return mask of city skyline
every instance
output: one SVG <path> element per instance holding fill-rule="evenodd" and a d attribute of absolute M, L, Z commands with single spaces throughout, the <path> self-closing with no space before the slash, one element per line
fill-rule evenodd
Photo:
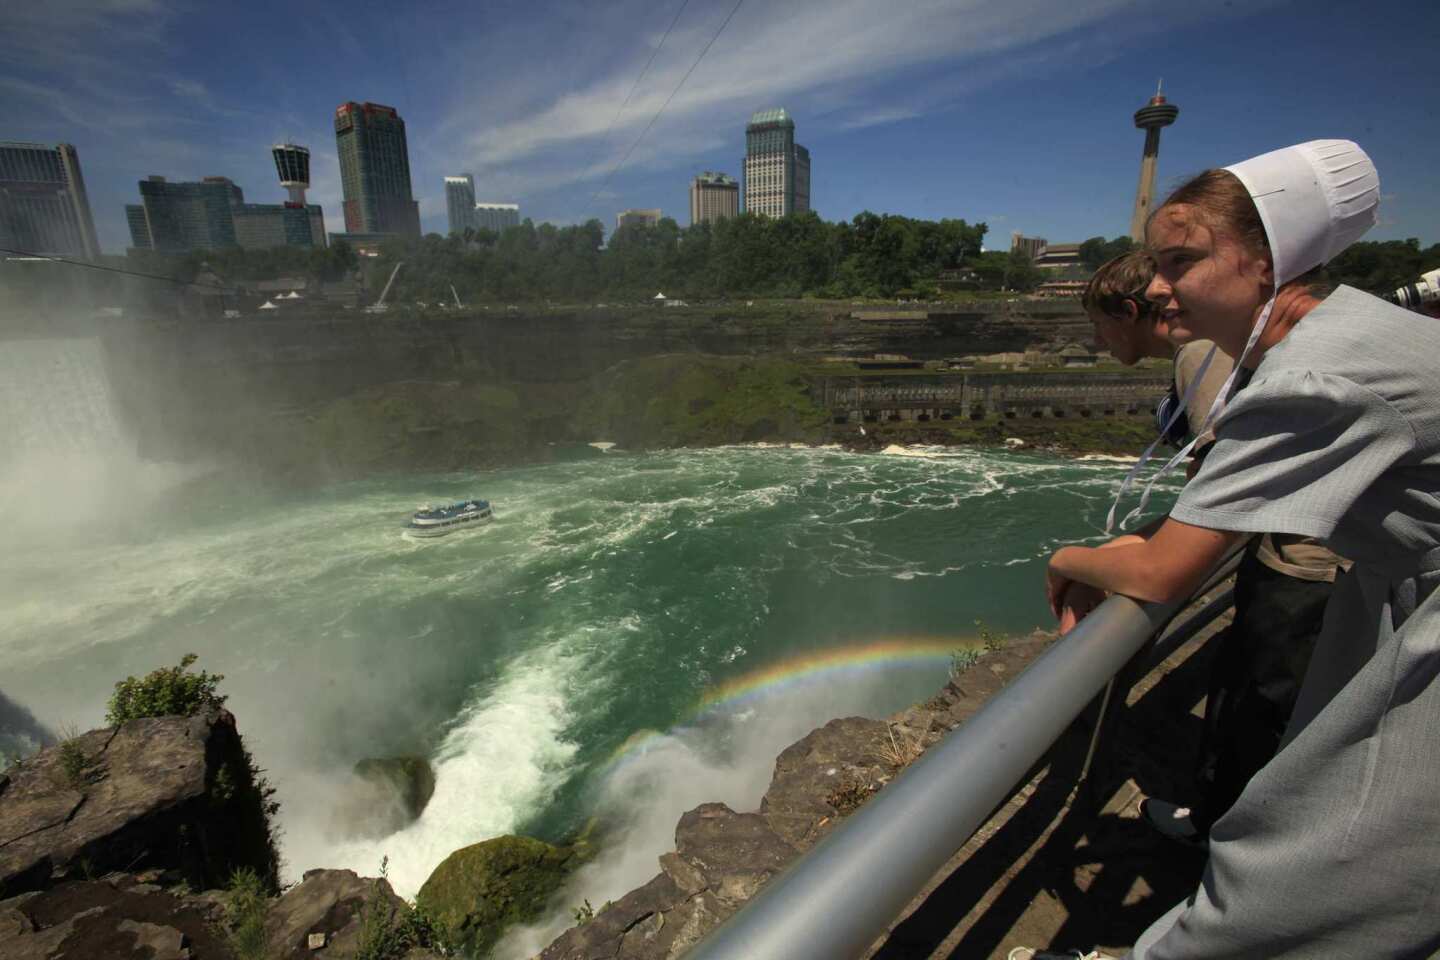
<path fill-rule="evenodd" d="M 1400 0 L 1316 13 L 1303 3 L 1268 0 L 1242 7 L 1206 0 L 1179 10 L 1120 0 L 1083 11 L 1055 0 L 1029 0 L 1000 10 L 939 1 L 880 11 L 857 1 L 792 0 L 741 10 L 643 139 L 639 138 L 721 23 L 728 7 L 691 4 L 657 54 L 661 33 L 675 9 L 622 1 L 623 11 L 579 11 L 543 2 L 522 16 L 507 9 L 464 11 L 438 39 L 429 20 L 391 22 L 381 10 L 322 1 L 285 36 L 268 29 L 284 8 L 265 0 L 243 10 L 180 8 L 165 0 L 116 5 L 82 0 L 0 12 L 0 84 L 12 109 L 5 133 L 18 139 L 78 146 L 103 249 L 123 250 L 128 232 L 123 212 L 139 177 L 154 169 L 186 181 L 217 173 L 240 183 L 261 183 L 265 144 L 294 141 L 312 147 L 311 198 L 342 223 L 339 164 L 327 122 L 336 105 L 349 99 L 393 104 L 408 124 L 414 194 L 423 231 L 447 231 L 443 175 L 470 169 L 491 194 L 519 201 L 535 221 L 578 222 L 628 207 L 683 209 L 695 170 L 735 168 L 739 128 L 752 111 L 781 103 L 802 120 L 802 141 L 821 157 L 813 186 L 815 206 L 828 220 L 847 220 L 862 209 L 935 219 L 957 217 L 990 225 L 992 242 L 1016 229 L 1043 236 L 1123 235 L 1133 210 L 1136 138 L 1129 115 L 1146 103 L 1163 60 L 1166 94 L 1185 106 L 1185 119 L 1166 135 L 1156 186 L 1160 195 L 1184 174 L 1314 137 L 1353 137 L 1375 157 L 1387 197 L 1374 238 L 1435 237 L 1440 208 L 1428 162 L 1440 133 L 1414 121 L 1415 107 L 1438 92 L 1422 31 L 1393 31 L 1385 25 L 1415 20 L 1429 8 Z M 1317 68 L 1337 36 L 1387 57 L 1384 77 L 1352 57 Z M 360 38 L 369 21 L 385 20 L 387 44 L 372 50 Z M 480 58 L 472 38 L 499 31 L 508 43 Z"/>

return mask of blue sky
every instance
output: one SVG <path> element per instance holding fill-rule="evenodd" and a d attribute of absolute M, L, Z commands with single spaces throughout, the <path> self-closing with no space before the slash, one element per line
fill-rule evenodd
<path fill-rule="evenodd" d="M 323 204 L 329 231 L 343 228 L 331 116 L 345 99 L 395 105 L 407 122 L 414 188 L 426 230 L 446 230 L 442 176 L 473 172 L 480 200 L 519 202 L 523 216 L 565 224 L 597 216 L 609 226 L 620 208 L 657 206 L 686 224 L 688 177 L 707 168 L 739 175 L 744 123 L 753 109 L 785 105 L 813 159 L 812 205 L 826 219 L 848 219 L 861 210 L 986 221 L 996 247 L 1015 229 L 1061 242 L 1127 231 L 1142 138 L 1129 119 L 1161 78 L 1181 117 L 1162 137 L 1161 191 L 1186 174 L 1306 139 L 1354 138 L 1371 153 L 1380 171 L 1385 204 L 1372 238 L 1440 241 L 1440 71 L 1435 68 L 1440 6 L 1432 0 L 1293 0 L 1097 0 L 748 0 L 620 172 L 609 174 L 733 7 L 732 0 L 610 0 L 606 2 L 391 2 L 315 0 L 230 4 L 200 0 L 15 0 L 0 8 L 0 139 L 73 142 L 79 150 L 103 247 L 117 253 L 129 243 L 122 210 L 149 173 L 184 180 L 217 173 L 237 180 L 252 203 L 283 200 L 267 147 L 291 139 L 312 148 L 312 201 Z M 677 12 L 680 19 L 617 121 L 616 113 Z"/>

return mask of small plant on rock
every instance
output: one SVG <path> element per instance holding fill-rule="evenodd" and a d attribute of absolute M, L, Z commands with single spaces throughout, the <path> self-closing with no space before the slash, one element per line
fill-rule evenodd
<path fill-rule="evenodd" d="M 919 737 L 911 733 L 907 728 L 901 727 L 899 736 L 896 735 L 896 725 L 887 723 L 888 742 L 881 745 L 877 751 L 877 758 L 895 769 L 903 769 L 916 760 L 923 752 L 924 748 Z"/>
<path fill-rule="evenodd" d="M 190 717 L 206 707 L 222 707 L 227 697 L 217 694 L 217 686 L 224 676 L 205 672 L 191 673 L 188 668 L 197 660 L 196 654 L 185 654 L 178 666 L 156 669 L 142 678 L 131 676 L 116 683 L 114 692 L 109 701 L 106 722 L 114 727 L 133 719 L 177 715 Z"/>
<path fill-rule="evenodd" d="M 61 729 L 61 738 L 57 748 L 60 778 L 67 787 L 81 792 L 90 784 L 92 769 L 95 765 L 96 758 L 87 754 L 81 741 L 79 731 L 72 726 Z"/>
<path fill-rule="evenodd" d="M 373 886 L 371 896 L 364 901 L 359 912 L 360 927 L 354 960 L 400 960 L 414 947 L 448 950 L 446 940 L 431 922 L 412 904 L 406 903 L 398 906 L 387 897 L 381 883 L 388 875 L 388 856 L 381 859 L 381 877 Z"/>
<path fill-rule="evenodd" d="M 971 648 L 958 648 L 951 653 L 949 675 L 952 680 L 958 678 L 976 664 L 982 656 L 981 651 Z"/>
<path fill-rule="evenodd" d="M 582 926 L 594 920 L 595 912 L 587 897 L 583 902 L 582 905 L 575 908 L 573 914 L 576 926 Z"/>
<path fill-rule="evenodd" d="M 268 907 L 265 883 L 255 870 L 243 866 L 232 873 L 228 886 L 226 902 L 226 917 L 230 932 L 229 939 L 232 950 L 242 960 L 266 960 L 268 955 L 265 931 L 265 924 Z"/>
<path fill-rule="evenodd" d="M 1005 649 L 1009 641 L 1009 637 L 1005 634 L 992 632 L 983 620 L 977 618 L 974 622 L 978 629 L 983 648 L 988 653 L 996 653 Z"/>
<path fill-rule="evenodd" d="M 826 802 L 841 816 L 845 816 L 862 806 L 879 788 L 875 785 L 846 778 L 826 796 Z"/>

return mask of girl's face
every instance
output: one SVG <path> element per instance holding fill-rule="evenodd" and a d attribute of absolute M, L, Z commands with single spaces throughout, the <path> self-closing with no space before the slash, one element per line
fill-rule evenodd
<path fill-rule="evenodd" d="M 1179 204 L 1163 207 L 1152 219 L 1147 230 L 1147 242 L 1157 260 L 1157 271 L 1145 294 L 1160 310 L 1159 322 L 1171 340 L 1181 344 L 1196 339 L 1210 339 L 1232 357 L 1239 358 L 1257 316 L 1271 294 L 1272 271 L 1268 258 L 1254 255 L 1224 233 L 1212 230 L 1191 205 Z"/>

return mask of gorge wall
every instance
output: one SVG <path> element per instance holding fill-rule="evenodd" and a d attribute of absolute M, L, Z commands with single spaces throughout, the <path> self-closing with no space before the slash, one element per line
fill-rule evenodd
<path fill-rule="evenodd" d="M 951 311 L 868 311 L 835 304 L 743 305 L 666 308 L 651 305 L 575 310 L 535 308 L 373 314 L 318 310 L 225 320 L 158 320 L 106 317 L 87 328 L 103 345 L 104 375 L 116 413 L 147 459 L 185 461 L 220 458 L 282 475 L 311 474 L 327 477 L 386 467 L 437 468 L 501 461 L 534 454 L 551 444 L 609 439 L 632 445 L 823 439 L 829 419 L 812 370 L 825 357 L 902 353 L 919 360 L 1089 342 L 1090 327 L 1074 303 L 987 302 Z M 72 323 L 67 336 L 88 332 Z M 44 394 L 43 382 L 23 389 Z"/>

